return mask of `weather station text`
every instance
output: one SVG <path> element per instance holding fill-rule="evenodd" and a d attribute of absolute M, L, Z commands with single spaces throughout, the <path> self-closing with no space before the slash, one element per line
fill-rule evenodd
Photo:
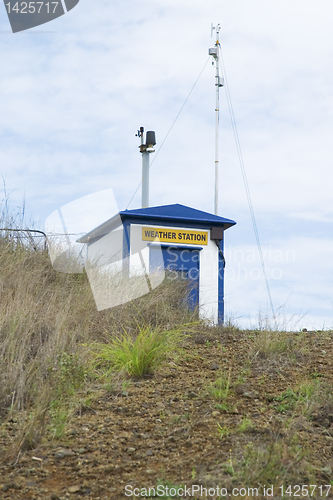
<path fill-rule="evenodd" d="M 158 241 L 162 243 L 180 243 L 184 244 L 207 245 L 208 243 L 208 232 L 206 231 L 185 230 L 181 229 L 155 228 L 154 227 L 142 227 L 142 241 Z"/>

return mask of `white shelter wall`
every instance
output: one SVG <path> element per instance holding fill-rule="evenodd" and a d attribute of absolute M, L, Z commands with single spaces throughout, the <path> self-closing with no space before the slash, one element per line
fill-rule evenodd
<path fill-rule="evenodd" d="M 208 245 L 204 247 L 200 253 L 200 264 L 199 287 L 199 315 L 201 319 L 206 319 L 211 321 L 216 325 L 218 321 L 218 249 L 214 241 L 209 240 Z"/>

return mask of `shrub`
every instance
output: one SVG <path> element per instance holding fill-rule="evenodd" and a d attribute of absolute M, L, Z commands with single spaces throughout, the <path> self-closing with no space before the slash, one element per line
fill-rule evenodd
<path fill-rule="evenodd" d="M 267 330 L 258 332 L 254 340 L 252 351 L 254 355 L 264 359 L 269 358 L 273 358 L 277 356 L 284 355 L 288 355 L 292 354 L 296 347 L 294 340 L 287 332 L 273 331 L 265 331 Z"/>
<path fill-rule="evenodd" d="M 171 353 L 179 350 L 179 345 L 184 339 L 184 334 L 182 329 L 164 330 L 160 328 L 152 328 L 148 326 L 139 326 L 139 332 L 134 340 L 126 331 L 121 337 L 111 337 L 109 344 L 93 344 L 91 348 L 95 361 L 95 367 L 106 367 L 106 374 L 122 371 L 126 372 L 129 376 L 141 378 L 152 373 Z"/>

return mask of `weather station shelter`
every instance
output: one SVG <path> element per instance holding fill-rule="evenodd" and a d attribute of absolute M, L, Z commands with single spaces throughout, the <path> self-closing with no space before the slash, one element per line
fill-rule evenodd
<path fill-rule="evenodd" d="M 215 85 L 216 100 L 215 111 L 215 178 L 214 215 L 206 212 L 178 204 L 149 207 L 149 155 L 155 152 L 156 139 L 154 130 L 145 132 L 141 126 L 136 135 L 140 140 L 139 152 L 142 156 L 142 209 L 122 211 L 81 238 L 77 242 L 87 244 L 86 269 L 97 306 L 99 310 L 114 306 L 141 296 L 157 287 L 166 277 L 187 280 L 189 285 L 188 306 L 199 310 L 199 317 L 221 325 L 224 321 L 224 231 L 237 223 L 218 215 L 218 173 L 219 167 L 218 150 L 219 90 L 225 84 L 219 73 L 219 39 L 220 25 L 212 26 L 211 33 L 216 32 L 215 47 L 208 49 L 216 68 Z M 115 290 L 117 283 L 121 284 L 119 291 Z M 112 281 L 112 274 L 117 277 Z"/>
<path fill-rule="evenodd" d="M 118 254 L 117 261 L 123 269 L 141 271 L 149 274 L 158 269 L 164 269 L 163 279 L 175 277 L 189 282 L 188 306 L 192 308 L 198 308 L 200 318 L 209 320 L 216 324 L 222 324 L 224 320 L 224 231 L 237 223 L 232 220 L 179 204 L 167 205 L 121 211 L 115 216 L 78 240 L 81 243 L 86 243 L 88 248 L 93 249 L 94 245 L 103 240 L 106 248 L 111 245 L 116 249 L 112 255 Z M 145 294 L 156 286 L 148 286 Z"/>

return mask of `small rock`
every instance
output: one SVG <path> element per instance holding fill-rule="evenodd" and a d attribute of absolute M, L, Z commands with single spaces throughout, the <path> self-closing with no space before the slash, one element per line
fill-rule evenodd
<path fill-rule="evenodd" d="M 216 417 L 220 416 L 220 412 L 218 411 L 213 411 L 212 414 L 213 417 Z"/>
<path fill-rule="evenodd" d="M 173 435 L 179 435 L 184 434 L 184 435 L 188 434 L 189 431 L 187 426 L 182 426 L 184 427 L 180 427 L 173 430 L 172 431 L 170 434 Z"/>
<path fill-rule="evenodd" d="M 53 493 L 51 495 L 51 500 L 60 500 L 60 498 L 57 494 Z"/>
<path fill-rule="evenodd" d="M 5 492 L 9 490 L 10 489 L 14 489 L 18 490 L 21 489 L 21 486 L 15 483 L 7 483 L 9 484 L 5 484 L 2 488 L 2 491 L 6 491 Z"/>
<path fill-rule="evenodd" d="M 147 456 L 152 456 L 153 454 L 153 450 L 151 449 L 149 449 L 146 453 Z"/>
<path fill-rule="evenodd" d="M 128 448 L 127 449 L 127 453 L 130 454 L 134 453 L 136 450 L 136 448 L 130 447 Z"/>
<path fill-rule="evenodd" d="M 244 391 L 243 396 L 248 398 L 251 399 L 256 399 L 258 395 L 257 393 L 253 392 L 245 392 Z"/>
<path fill-rule="evenodd" d="M 247 391 L 247 387 L 243 384 L 240 384 L 233 387 L 233 391 L 238 395 L 242 395 Z"/>
<path fill-rule="evenodd" d="M 207 340 L 205 337 L 199 336 L 195 338 L 194 341 L 197 344 L 205 344 Z"/>
<path fill-rule="evenodd" d="M 210 366 L 210 370 L 218 370 L 220 367 L 221 366 L 216 363 L 212 363 Z"/>
<path fill-rule="evenodd" d="M 70 486 L 68 489 L 68 492 L 71 493 L 76 493 L 80 491 L 81 490 L 81 486 L 79 485 L 72 485 L 74 486 Z"/>
<path fill-rule="evenodd" d="M 248 398 L 253 399 L 258 398 L 259 394 L 255 391 L 251 391 L 249 387 L 243 384 L 241 384 L 234 387 L 233 390 L 236 394 L 241 395 Z"/>
<path fill-rule="evenodd" d="M 55 454 L 55 458 L 60 459 L 62 459 L 71 456 L 75 455 L 75 454 L 72 450 L 68 449 L 59 449 Z"/>
<path fill-rule="evenodd" d="M 79 431 L 78 430 L 73 428 L 74 429 L 70 429 L 68 432 L 68 435 L 70 435 L 74 436 L 79 434 Z"/>
<path fill-rule="evenodd" d="M 189 399 L 193 399 L 198 397 L 198 393 L 197 395 L 196 393 L 192 391 L 188 391 L 187 396 Z"/>
<path fill-rule="evenodd" d="M 151 475 L 155 474 L 155 471 L 151 469 L 147 469 L 146 472 L 146 474 Z"/>

